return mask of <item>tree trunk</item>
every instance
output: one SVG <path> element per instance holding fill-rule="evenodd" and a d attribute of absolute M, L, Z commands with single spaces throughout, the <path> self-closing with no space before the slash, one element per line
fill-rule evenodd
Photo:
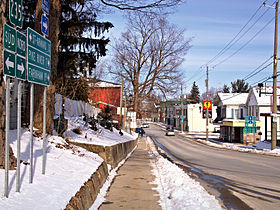
<path fill-rule="evenodd" d="M 4 47 L 3 38 L 3 26 L 6 21 L 5 12 L 8 11 L 5 6 L 9 7 L 6 0 L 2 0 L 0 4 L 0 55 L 0 168 L 3 169 L 5 168 L 5 117 L 6 115 L 5 110 L 4 93 L 5 89 L 5 85 L 3 71 L 3 45 Z M 10 156 L 9 161 L 9 168 L 11 169 L 15 169 L 16 163 L 16 159 L 13 154 L 12 148 L 10 146 L 9 153 Z"/>
<path fill-rule="evenodd" d="M 47 88 L 47 109 L 46 130 L 48 134 L 52 134 L 53 128 L 53 119 L 55 110 L 54 106 L 55 104 L 55 82 L 57 69 L 58 59 L 58 49 L 59 43 L 58 39 L 59 31 L 59 26 L 61 11 L 61 4 L 59 0 L 53 0 L 49 2 L 50 6 L 49 23 L 49 35 L 48 39 L 51 41 L 51 84 Z M 35 85 L 34 104 L 34 126 L 42 131 L 43 125 L 43 95 L 44 87 L 40 85 Z M 40 23 L 42 12 L 42 0 L 38 0 L 36 8 L 35 17 L 35 31 L 41 31 L 40 26 L 41 28 L 41 21 Z"/>

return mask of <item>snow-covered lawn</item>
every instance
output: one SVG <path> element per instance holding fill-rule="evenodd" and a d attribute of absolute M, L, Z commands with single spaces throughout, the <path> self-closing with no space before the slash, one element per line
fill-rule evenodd
<path fill-rule="evenodd" d="M 43 142 L 41 138 L 33 138 L 34 169 L 33 183 L 29 185 L 30 155 L 30 133 L 27 129 L 23 129 L 21 137 L 21 155 L 20 159 L 23 161 L 20 168 L 20 193 L 16 191 L 16 170 L 9 170 L 9 198 L 3 197 L 4 189 L 4 170 L 0 169 L 0 183 L 2 194 L 0 204 L 0 209 L 64 209 L 70 199 L 90 177 L 104 160 L 96 154 L 87 151 L 79 147 L 68 145 L 63 138 L 54 135 L 47 138 L 47 153 L 46 174 L 42 176 L 42 160 Z M 101 145 L 112 145 L 131 140 L 137 137 L 125 133 L 121 137 L 117 130 L 111 131 L 103 129 L 102 134 L 95 134 L 95 132 L 87 127 L 81 118 L 73 118 L 69 120 L 69 128 L 67 132 L 67 137 L 72 141 L 86 142 Z M 16 129 L 10 132 L 10 144 L 15 155 L 17 152 Z M 82 134 L 78 135 L 72 132 L 71 129 L 80 127 Z"/>

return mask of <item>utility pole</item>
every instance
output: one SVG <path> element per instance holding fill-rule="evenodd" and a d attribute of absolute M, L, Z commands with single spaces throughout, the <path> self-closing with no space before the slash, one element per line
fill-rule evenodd
<path fill-rule="evenodd" d="M 207 64 L 206 73 L 206 95 L 207 99 L 206 112 L 206 141 L 208 141 L 208 124 L 209 112 L 208 105 L 209 101 L 208 92 L 208 78 L 209 80 L 208 75 L 208 66 Z"/>
<path fill-rule="evenodd" d="M 122 129 L 123 127 L 123 123 L 122 112 L 123 98 L 123 85 L 124 81 L 123 80 L 123 76 L 122 79 L 121 87 L 120 102 L 120 124 Z"/>
<path fill-rule="evenodd" d="M 181 133 L 183 133 L 183 116 L 184 118 L 183 113 L 183 86 L 181 83 Z"/>
<path fill-rule="evenodd" d="M 272 120 L 273 118 L 272 125 L 272 137 L 271 150 L 272 150 L 276 148 L 277 134 L 277 50 L 278 32 L 278 11 L 279 3 L 277 0 L 275 10 L 275 25 L 274 44 L 274 53 L 273 72 L 273 109 Z"/>

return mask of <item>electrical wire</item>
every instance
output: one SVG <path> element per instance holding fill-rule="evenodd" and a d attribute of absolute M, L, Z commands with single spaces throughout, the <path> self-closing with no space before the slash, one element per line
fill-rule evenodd
<path fill-rule="evenodd" d="M 235 44 L 243 37 L 244 37 L 251 28 L 265 15 L 269 8 L 252 24 L 254 25 L 251 25 L 237 40 L 237 38 L 241 33 L 248 25 L 253 19 L 257 14 L 262 7 L 264 6 L 267 1 L 267 0 L 263 2 L 253 14 L 243 27 L 240 30 L 231 40 L 223 49 L 219 51 L 220 52 L 209 61 L 205 64 L 200 67 L 187 81 L 188 83 L 191 79 L 192 80 L 200 74 L 196 72 L 200 70 L 201 70 L 202 67 L 207 65 L 213 62 L 222 55 Z M 256 37 L 253 37 L 248 43 L 244 45 L 236 52 L 226 59 L 219 63 L 214 66 L 216 66 L 221 64 L 232 57 L 233 56 L 253 40 Z M 272 4 L 274 5 L 276 1 Z M 197 81 L 201 79 L 200 77 Z M 263 29 L 264 31 L 264 28 Z"/>
<path fill-rule="evenodd" d="M 246 27 L 256 15 L 259 11 L 264 5 L 264 4 L 266 1 L 259 6 L 259 7 L 247 22 L 233 38 L 228 43 L 223 49 L 218 52 L 218 54 L 213 57 L 207 64 L 211 64 L 213 62 L 222 55 L 235 44 L 243 37 L 247 34 L 250 29 L 262 18 L 269 9 L 268 7 L 267 9 L 248 29 L 237 39 L 237 38 Z M 236 39 L 238 40 L 235 40 Z"/>
<path fill-rule="evenodd" d="M 212 67 L 214 68 L 218 66 L 219 65 L 220 65 L 225 62 L 231 58 L 235 55 L 245 47 L 256 37 L 276 18 L 274 16 L 272 19 L 267 22 L 267 24 L 265 24 L 265 26 L 260 29 L 256 34 L 243 45 L 233 53 L 229 56 Z"/>
<path fill-rule="evenodd" d="M 245 78 L 241 79 L 245 81 L 251 78 L 265 69 L 273 63 L 273 61 L 269 63 L 269 64 L 262 68 L 261 67 L 265 65 L 272 57 L 273 59 L 273 56 L 272 56 L 269 58 L 254 70 L 244 77 Z"/>

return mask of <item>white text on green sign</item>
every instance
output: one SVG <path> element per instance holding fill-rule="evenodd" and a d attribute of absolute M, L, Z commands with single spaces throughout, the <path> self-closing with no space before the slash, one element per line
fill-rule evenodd
<path fill-rule="evenodd" d="M 28 45 L 33 47 L 47 54 L 47 55 L 51 55 L 51 42 L 32 29 L 30 28 L 28 28 L 28 33 L 27 31 L 28 37 Z"/>
<path fill-rule="evenodd" d="M 9 18 L 11 23 L 16 26 L 22 28 L 22 9 L 23 11 L 22 4 L 22 0 L 10 0 L 9 3 Z"/>
<path fill-rule="evenodd" d="M 51 63 L 50 56 L 49 56 L 34 48 L 29 46 L 28 49 L 28 62 L 32 64 L 50 71 L 50 65 Z"/>
<path fill-rule="evenodd" d="M 3 60 L 4 70 L 4 74 L 12 77 L 15 77 L 15 54 L 7 51 L 5 49 L 4 52 Z"/>
<path fill-rule="evenodd" d="M 17 51 L 16 50 L 16 30 L 10 26 L 6 24 L 4 24 L 4 48 L 9 50 L 13 52 Z"/>

